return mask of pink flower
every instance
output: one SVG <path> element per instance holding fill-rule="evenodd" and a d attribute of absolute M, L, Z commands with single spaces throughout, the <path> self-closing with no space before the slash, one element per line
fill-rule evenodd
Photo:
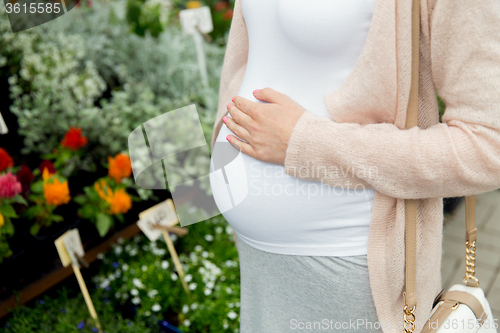
<path fill-rule="evenodd" d="M 0 198 L 11 198 L 18 194 L 22 192 L 22 186 L 20 182 L 18 182 L 17 177 L 13 175 L 12 174 L 10 170 L 7 174 L 3 175 L 0 176 Z"/>

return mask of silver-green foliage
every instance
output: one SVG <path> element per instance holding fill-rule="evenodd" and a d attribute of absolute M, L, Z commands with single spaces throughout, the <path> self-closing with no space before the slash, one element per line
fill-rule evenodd
<path fill-rule="evenodd" d="M 4 59 L 20 55 L 20 70 L 9 78 L 11 94 L 14 101 L 11 110 L 18 118 L 20 134 L 25 137 L 24 153 L 35 152 L 46 153 L 55 148 L 70 125 L 80 127 L 89 140 L 89 159 L 97 160 L 126 149 L 128 136 L 133 129 L 153 117 L 190 104 L 196 104 L 207 140 L 210 134 L 216 110 L 217 94 L 224 49 L 211 44 L 204 44 L 210 86 L 206 90 L 201 83 L 194 44 L 190 36 L 183 35 L 178 26 L 169 26 L 157 39 L 148 35 L 141 37 L 132 33 L 124 18 L 125 0 L 117 0 L 109 2 L 94 2 L 91 9 L 74 9 L 58 19 L 38 27 L 15 34 L 11 32 L 4 9 L 0 14 L 0 44 L 1 50 L 0 67 L 9 62 Z"/>

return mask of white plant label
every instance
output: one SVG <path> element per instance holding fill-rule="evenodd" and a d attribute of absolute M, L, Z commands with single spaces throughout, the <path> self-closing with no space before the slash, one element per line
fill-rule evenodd
<path fill-rule="evenodd" d="M 6 124 L 0 112 L 0 134 L 6 134 L 8 133 L 8 129 Z"/>
<path fill-rule="evenodd" d="M 162 234 L 161 230 L 152 228 L 154 224 L 157 224 L 165 226 L 173 226 L 179 222 L 177 214 L 172 200 L 168 198 L 167 200 L 152 207 L 140 213 L 139 216 L 140 220 L 136 223 L 139 227 L 148 238 L 152 241 L 157 240 Z"/>
<path fill-rule="evenodd" d="M 85 254 L 79 233 L 77 229 L 71 229 L 66 232 L 57 239 L 55 243 L 57 249 L 63 265 L 65 267 L 71 264 L 72 262 L 78 265 L 76 258 L 74 254 L 78 256 L 83 257 Z"/>
<path fill-rule="evenodd" d="M 198 8 L 181 10 L 179 14 L 181 23 L 182 29 L 185 34 L 192 35 L 196 32 L 196 25 L 199 29 L 202 33 L 208 33 L 213 31 L 213 24 L 210 9 L 208 6 L 204 6 Z"/>

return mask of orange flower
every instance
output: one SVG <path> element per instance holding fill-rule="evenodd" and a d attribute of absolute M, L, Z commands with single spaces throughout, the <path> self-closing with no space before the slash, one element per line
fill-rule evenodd
<path fill-rule="evenodd" d="M 119 153 L 114 158 L 108 157 L 109 166 L 108 171 L 108 175 L 116 181 L 117 183 L 121 181 L 121 179 L 130 177 L 132 170 L 130 158 L 126 154 Z"/>
<path fill-rule="evenodd" d="M 100 179 L 94 183 L 94 188 L 100 197 L 102 199 L 107 201 L 108 197 L 112 195 L 113 193 L 111 189 L 107 183 L 104 179 Z"/>
<path fill-rule="evenodd" d="M 132 201 L 130 196 L 126 193 L 124 189 L 117 189 L 113 194 L 112 196 L 107 199 L 109 200 L 107 200 L 110 205 L 110 214 L 118 214 L 125 213 L 130 209 L 132 205 Z"/>
<path fill-rule="evenodd" d="M 44 192 L 44 196 L 47 204 L 52 205 L 58 206 L 63 204 L 67 204 L 71 198 L 69 194 L 69 189 L 67 180 L 61 183 L 55 176 L 53 182 L 49 182 L 50 178 L 49 174 L 47 169 L 44 169 L 43 176 L 44 182 L 43 186 Z"/>
<path fill-rule="evenodd" d="M 60 144 L 64 147 L 69 148 L 73 150 L 77 150 L 87 144 L 88 140 L 85 136 L 81 135 L 82 129 L 73 127 L 70 127 L 70 128 L 66 134 Z"/>
<path fill-rule="evenodd" d="M 126 213 L 130 209 L 132 205 L 132 201 L 130 196 L 125 192 L 125 189 L 117 189 L 113 192 L 112 190 L 104 179 L 101 179 L 93 184 L 96 191 L 99 195 L 101 199 L 105 200 L 110 206 L 110 214 L 117 214 Z"/>

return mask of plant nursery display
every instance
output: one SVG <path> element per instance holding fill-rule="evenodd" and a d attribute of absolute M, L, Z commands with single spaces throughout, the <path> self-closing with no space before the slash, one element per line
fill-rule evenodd
<path fill-rule="evenodd" d="M 139 213 L 170 197 L 169 191 L 140 188 L 135 184 L 127 144 L 130 132 L 153 117 L 195 103 L 206 141 L 210 139 L 217 102 L 218 86 L 234 2 L 218 1 L 112 0 L 104 2 L 81 1 L 66 14 L 54 20 L 20 32 L 12 32 L 4 6 L 0 7 L 0 57 L 1 113 L 9 132 L 0 136 L 0 270 L 12 272 L 0 275 L 0 332 L 99 332 L 76 283 L 77 279 L 62 266 L 53 242 L 70 229 L 78 229 L 89 266 L 81 270 L 104 332 L 239 332 L 239 268 L 232 230 L 221 216 L 190 226 L 188 235 L 181 237 L 170 234 L 184 271 L 190 294 L 183 289 L 175 264 L 163 240 L 152 242 L 142 235 L 136 225 Z M 180 10 L 210 7 L 214 28 L 203 46 L 209 85 L 201 83 L 197 52 L 191 37 L 183 34 L 179 18 Z M 182 170 L 183 176 L 197 175 L 204 162 Z M 201 158 L 194 155 L 187 158 L 195 161 Z M 176 131 L 168 125 L 164 130 Z"/>

